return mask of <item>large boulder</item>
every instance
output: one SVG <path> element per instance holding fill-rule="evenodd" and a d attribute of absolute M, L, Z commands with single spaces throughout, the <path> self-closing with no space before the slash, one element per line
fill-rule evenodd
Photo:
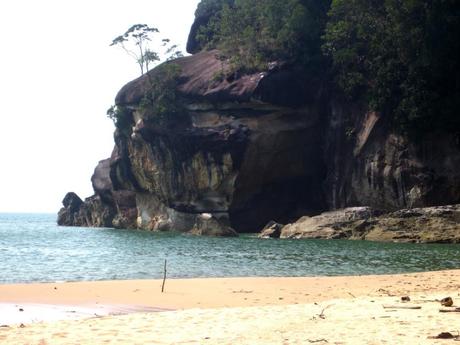
<path fill-rule="evenodd" d="M 281 230 L 285 226 L 274 221 L 270 221 L 260 232 L 258 236 L 260 238 L 266 238 L 264 239 L 273 238 L 280 238 L 281 234 Z"/>
<path fill-rule="evenodd" d="M 201 214 L 196 218 L 196 222 L 193 227 L 188 233 L 194 235 L 207 236 L 230 237 L 237 237 L 238 233 L 230 227 L 224 224 L 216 218 L 209 214 Z"/>
<path fill-rule="evenodd" d="M 361 225 L 366 221 L 381 213 L 368 207 L 353 207 L 344 209 L 326 212 L 320 214 L 312 217 L 304 216 L 294 223 L 284 226 L 281 230 L 280 238 L 305 238 L 328 239 L 333 239 L 348 238 L 356 236 L 355 232 L 361 229 Z"/>
<path fill-rule="evenodd" d="M 73 192 L 67 193 L 62 202 L 63 206 L 59 212 L 57 221 L 58 225 L 65 226 L 71 226 L 75 225 L 75 215 L 79 212 L 83 202 L 77 194 Z"/>

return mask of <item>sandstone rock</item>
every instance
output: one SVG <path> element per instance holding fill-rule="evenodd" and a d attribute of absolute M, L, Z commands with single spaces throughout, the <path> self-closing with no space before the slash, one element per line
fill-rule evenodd
<path fill-rule="evenodd" d="M 395 131 L 388 121 L 389 117 L 382 117 L 379 113 L 369 112 L 362 106 L 332 99 L 328 106 L 328 123 L 326 127 L 324 146 L 327 175 L 324 185 L 328 207 L 336 209 L 358 204 L 371 206 L 378 209 L 395 210 L 408 208 L 460 203 L 460 185 L 454 181 L 460 181 L 460 152 L 455 134 L 434 132 L 424 136 L 423 141 L 416 141 Z"/>
<path fill-rule="evenodd" d="M 369 208 L 351 208 L 329 212 L 313 217 L 303 217 L 296 222 L 283 227 L 280 238 L 288 238 L 359 239 L 375 241 L 396 242 L 435 243 L 460 243 L 460 205 L 445 206 L 410 209 L 405 209 L 390 213 L 382 214 Z"/>
<path fill-rule="evenodd" d="M 448 206 L 443 206 L 400 210 L 395 212 L 383 215 L 377 218 L 367 226 L 365 238 L 363 239 L 377 241 L 408 242 L 419 243 L 460 243 L 460 205 L 450 205 Z"/>
<path fill-rule="evenodd" d="M 189 232 L 190 234 L 195 235 L 213 236 L 226 237 L 237 237 L 238 233 L 230 227 L 224 224 L 216 218 L 211 215 L 207 214 L 202 214 L 197 217 L 196 222 L 193 228 Z"/>
<path fill-rule="evenodd" d="M 297 222 L 284 226 L 281 231 L 281 238 L 306 238 L 329 239 L 334 239 L 355 237 L 359 237 L 363 226 L 367 220 L 382 212 L 367 207 L 353 207 L 340 210 L 326 212 L 316 216 L 310 217 L 302 217 Z"/>
<path fill-rule="evenodd" d="M 281 233 L 281 229 L 285 226 L 274 221 L 270 221 L 261 231 L 258 236 L 260 238 L 280 238 Z"/>
<path fill-rule="evenodd" d="M 213 76 L 222 69 L 222 62 L 216 56 L 218 51 L 207 51 L 173 61 L 182 68 L 177 90 L 181 97 L 182 113 L 180 119 L 170 119 L 170 123 L 160 123 L 148 117 L 138 106 L 148 83 L 148 76 L 141 77 L 122 88 L 116 98 L 117 104 L 131 109 L 129 130 L 133 130 L 137 133 L 134 140 L 130 132 L 119 130 L 115 133 L 116 147 L 111 159 L 111 177 L 114 188 L 133 190 L 137 196 L 144 195 L 151 199 L 148 203 L 138 200 L 138 223 L 141 227 L 156 230 L 160 227 L 180 231 L 189 231 L 195 222 L 195 215 L 201 213 L 220 213 L 237 232 L 255 232 L 269 221 L 268 216 L 287 222 L 297 218 L 301 215 L 319 211 L 325 207 L 321 184 L 323 172 L 322 153 L 315 149 L 321 140 L 320 123 L 320 109 L 316 107 L 299 107 L 299 101 L 307 98 L 294 96 L 305 91 L 295 81 L 298 75 L 286 65 L 279 65 L 269 71 L 248 75 L 232 80 L 215 80 Z M 148 72 L 153 76 L 157 71 Z"/>

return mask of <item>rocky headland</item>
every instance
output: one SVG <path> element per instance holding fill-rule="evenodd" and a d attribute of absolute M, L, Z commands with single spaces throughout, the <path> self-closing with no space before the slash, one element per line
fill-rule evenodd
<path fill-rule="evenodd" d="M 460 148 L 458 136 L 443 132 L 433 132 L 419 141 L 394 129 L 387 116 L 368 110 L 366 104 L 351 102 L 330 88 L 326 80 L 308 78 L 299 66 L 280 61 L 271 63 L 265 70 L 250 74 L 232 73 L 228 61 L 223 60 L 218 50 L 204 50 L 189 40 L 190 55 L 161 65 L 123 87 L 116 97 L 116 105 L 120 110 L 115 136 L 115 146 L 111 156 L 98 164 L 91 179 L 95 194 L 83 201 L 73 192 L 65 196 L 58 218 L 59 225 L 100 227 L 135 228 L 157 231 L 177 231 L 198 234 L 233 236 L 245 232 L 258 232 L 271 220 L 281 224 L 290 224 L 278 229 L 280 238 L 342 238 L 423 242 L 459 242 L 458 206 L 431 208 L 427 207 L 460 203 Z M 174 86 L 175 104 L 169 115 L 157 119 L 145 108 L 145 95 L 152 87 L 152 80 L 161 79 L 165 66 L 173 66 L 177 72 Z"/>

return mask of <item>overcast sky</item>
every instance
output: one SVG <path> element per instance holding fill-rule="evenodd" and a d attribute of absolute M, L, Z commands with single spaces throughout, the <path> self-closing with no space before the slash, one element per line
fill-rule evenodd
<path fill-rule="evenodd" d="M 0 2 L 0 30 L 2 34 L 0 60 L 0 129 L 0 212 L 43 212 L 56 213 L 59 209 L 63 198 L 68 191 L 75 191 L 82 199 L 92 194 L 90 179 L 97 162 L 110 156 L 113 146 L 113 123 L 106 116 L 106 110 L 113 104 L 116 93 L 125 84 L 139 75 L 139 69 L 135 62 L 120 49 L 109 46 L 113 38 L 125 32 L 132 24 L 141 23 L 156 27 L 160 30 L 160 36 L 169 38 L 182 46 L 183 52 L 198 0 L 132 0 L 128 1 L 110 0 L 5 0 Z"/>

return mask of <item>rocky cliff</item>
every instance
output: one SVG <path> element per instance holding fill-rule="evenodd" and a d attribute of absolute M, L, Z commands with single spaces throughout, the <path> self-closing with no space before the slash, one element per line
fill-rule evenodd
<path fill-rule="evenodd" d="M 271 219 L 285 224 L 306 215 L 311 216 L 329 210 L 352 206 L 368 206 L 389 211 L 403 208 L 460 203 L 460 148 L 458 138 L 444 133 L 435 133 L 417 142 L 393 130 L 387 117 L 368 111 L 365 105 L 350 103 L 328 90 L 328 86 L 323 80 L 309 80 L 296 65 L 273 63 L 264 71 L 252 74 L 227 73 L 231 69 L 216 50 L 200 52 L 168 63 L 177 66 L 178 74 L 174 92 L 177 97 L 174 112 L 161 118 L 153 116 L 144 105 L 145 96 L 161 72 L 161 66 L 124 86 L 116 97 L 116 105 L 123 110 L 115 136 L 115 147 L 111 157 L 99 163 L 92 178 L 95 195 L 83 201 L 71 192 L 65 198 L 57 222 L 62 225 L 93 226 L 108 226 L 157 230 L 192 231 L 201 234 L 220 234 L 233 235 L 237 232 L 257 232 Z"/>

